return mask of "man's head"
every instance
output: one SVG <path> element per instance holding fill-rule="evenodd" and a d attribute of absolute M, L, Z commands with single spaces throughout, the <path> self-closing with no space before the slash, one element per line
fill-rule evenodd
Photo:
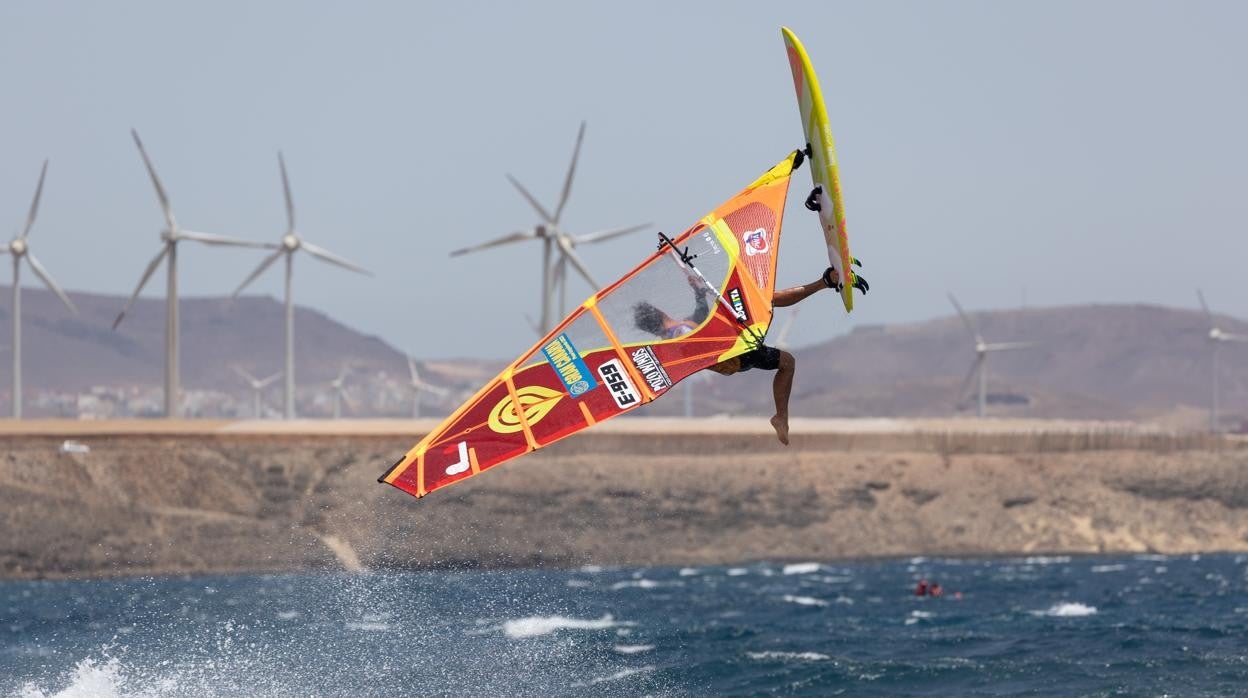
<path fill-rule="evenodd" d="M 634 307 L 634 318 L 635 324 L 639 329 L 658 336 L 662 336 L 665 330 L 663 321 L 668 317 L 661 310 L 645 301 L 640 301 Z"/>

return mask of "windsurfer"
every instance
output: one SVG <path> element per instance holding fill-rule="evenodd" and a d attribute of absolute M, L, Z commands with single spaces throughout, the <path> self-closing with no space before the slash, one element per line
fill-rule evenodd
<path fill-rule="evenodd" d="M 756 349 L 708 367 L 712 371 L 724 375 L 730 375 L 755 368 L 777 372 L 773 380 L 773 396 L 776 412 L 769 420 L 782 444 L 789 445 L 788 406 L 795 369 L 795 359 L 788 351 L 761 344 Z M 696 329 L 706 318 L 710 311 L 707 296 L 710 290 L 690 279 L 690 285 L 695 295 L 695 308 L 693 313 L 682 320 L 672 318 L 654 306 L 644 301 L 634 305 L 634 320 L 638 328 L 665 339 L 673 339 Z M 773 307 L 789 307 L 825 288 L 838 288 L 834 271 L 830 266 L 819 279 L 801 286 L 775 291 L 772 300 Z"/>

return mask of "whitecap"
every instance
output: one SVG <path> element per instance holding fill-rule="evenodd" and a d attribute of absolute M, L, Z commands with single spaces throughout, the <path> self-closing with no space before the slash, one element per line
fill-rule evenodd
<path fill-rule="evenodd" d="M 603 567 L 596 565 L 585 565 L 580 568 L 580 572 L 593 574 L 594 573 L 599 573 L 603 571 Z"/>
<path fill-rule="evenodd" d="M 1090 570 L 1093 573 L 1101 573 L 1122 571 L 1126 569 L 1126 564 L 1110 564 L 1108 565 L 1096 565 L 1091 567 Z"/>
<path fill-rule="evenodd" d="M 679 570 L 679 576 L 695 576 L 700 574 L 700 570 L 693 568 L 686 567 Z"/>
<path fill-rule="evenodd" d="M 345 623 L 344 627 L 348 630 L 371 632 L 388 632 L 391 628 L 388 623 L 377 621 L 354 621 Z"/>
<path fill-rule="evenodd" d="M 780 661 L 822 661 L 829 660 L 831 656 L 815 652 L 794 652 L 772 651 L 765 651 L 761 652 L 747 652 L 747 656 L 751 659 L 763 661 L 779 660 Z"/>
<path fill-rule="evenodd" d="M 740 576 L 748 574 L 749 570 L 745 568 L 732 568 L 726 571 L 726 576 Z"/>
<path fill-rule="evenodd" d="M 637 580 L 617 582 L 610 587 L 613 591 L 628 588 L 652 589 L 665 586 L 683 586 L 682 582 L 675 581 L 669 582 L 660 582 L 643 578 Z"/>
<path fill-rule="evenodd" d="M 1038 616 L 1061 617 L 1079 617 L 1093 615 L 1098 612 L 1096 608 L 1091 606 L 1076 602 L 1064 602 L 1055 604 L 1046 610 L 1040 611 L 1031 611 L 1032 615 Z"/>
<path fill-rule="evenodd" d="M 507 637 L 514 639 L 528 638 L 550 634 L 559 630 L 594 630 L 607 629 L 623 625 L 634 625 L 631 623 L 617 622 L 609 613 L 598 619 L 579 619 L 560 616 L 536 616 L 506 621 L 502 626 L 502 630 Z"/>
<path fill-rule="evenodd" d="M 290 610 L 281 611 L 276 614 L 276 617 L 280 620 L 292 620 L 300 616 L 300 614 L 298 611 Z"/>
<path fill-rule="evenodd" d="M 812 562 L 800 563 L 788 564 L 783 567 L 783 574 L 787 575 L 802 574 L 808 574 L 818 572 L 822 566 L 818 563 Z"/>
<path fill-rule="evenodd" d="M 830 604 L 826 601 L 811 597 L 790 595 L 786 594 L 782 598 L 784 601 L 800 605 L 821 607 L 825 607 Z"/>
<path fill-rule="evenodd" d="M 593 586 L 590 582 L 584 580 L 570 579 L 565 582 L 567 587 L 574 588 L 583 588 Z"/>
<path fill-rule="evenodd" d="M 654 649 L 655 645 L 642 644 L 637 645 L 615 645 L 613 648 L 615 652 L 627 655 L 636 654 L 650 651 Z"/>
<path fill-rule="evenodd" d="M 586 682 L 578 682 L 571 685 L 574 687 L 585 687 L 607 682 L 615 681 L 627 678 L 635 675 L 654 671 L 657 668 L 653 666 L 645 666 L 637 668 L 626 668 L 607 676 L 593 678 Z"/>
<path fill-rule="evenodd" d="M 49 692 L 31 681 L 23 685 L 19 694 L 23 698 L 77 698 L 82 697 L 119 698 L 123 695 L 122 690 L 125 686 L 126 679 L 122 674 L 118 660 L 114 658 L 109 658 L 101 664 L 90 658 L 86 658 L 77 663 L 70 678 L 68 686 L 59 691 Z"/>

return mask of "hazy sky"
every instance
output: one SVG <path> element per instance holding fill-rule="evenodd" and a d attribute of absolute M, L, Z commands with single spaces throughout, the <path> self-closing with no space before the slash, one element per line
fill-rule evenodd
<path fill-rule="evenodd" d="M 451 260 L 447 251 L 533 225 L 537 217 L 504 178 L 512 172 L 549 208 L 555 204 L 581 119 L 589 124 L 565 221 L 574 234 L 646 221 L 679 233 L 803 140 L 779 27 L 790 25 L 806 45 L 822 82 L 838 146 L 852 248 L 873 288 L 848 318 L 830 292 L 806 302 L 790 340 L 798 345 L 830 338 L 857 323 L 896 323 L 950 314 L 946 289 L 974 308 L 1095 302 L 1142 302 L 1194 307 L 1197 284 L 1219 312 L 1248 317 L 1248 175 L 1247 2 L 649 2 L 429 3 L 403 2 L 51 2 L 12 0 L 0 4 L 0 223 L 6 236 L 21 227 L 42 159 L 52 159 L 32 248 L 57 280 L 72 290 L 128 295 L 158 246 L 160 210 L 128 131 L 137 127 L 170 194 L 179 223 L 190 229 L 275 241 L 286 226 L 275 151 L 285 151 L 303 236 L 376 272 L 368 279 L 303 256 L 295 264 L 295 299 L 419 356 L 512 357 L 534 340 L 522 314 L 538 312 L 540 246 L 533 242 Z M 827 264 L 816 219 L 800 207 L 810 178 L 804 170 L 794 178 L 780 262 L 780 283 L 811 281 Z M 228 294 L 260 259 L 259 250 L 211 249 L 184 242 L 179 260 L 183 295 Z M 603 284 L 617 278 L 651 250 L 654 230 L 580 250 Z M 252 291 L 281 296 L 280 266 L 273 267 Z M 570 289 L 578 302 L 592 291 L 578 279 Z M 163 275 L 144 294 L 163 296 Z"/>

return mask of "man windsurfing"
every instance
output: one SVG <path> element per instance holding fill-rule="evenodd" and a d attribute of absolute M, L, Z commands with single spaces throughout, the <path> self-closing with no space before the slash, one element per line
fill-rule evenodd
<path fill-rule="evenodd" d="M 712 365 L 708 369 L 722 375 L 730 375 L 756 368 L 776 372 L 773 381 L 773 396 L 776 412 L 769 420 L 782 444 L 789 445 L 788 406 L 795 369 L 795 358 L 787 351 L 760 343 L 756 349 Z M 695 330 L 710 314 L 708 297 L 713 291 L 692 277 L 688 280 L 695 296 L 694 312 L 682 319 L 674 319 L 650 303 L 643 301 L 634 306 L 634 322 L 638 328 L 664 339 L 674 339 Z M 800 286 L 775 291 L 772 298 L 772 307 L 789 307 L 825 288 L 841 291 L 833 267 L 828 267 L 820 279 Z M 865 294 L 870 287 L 862 276 L 856 276 L 854 286 Z"/>

